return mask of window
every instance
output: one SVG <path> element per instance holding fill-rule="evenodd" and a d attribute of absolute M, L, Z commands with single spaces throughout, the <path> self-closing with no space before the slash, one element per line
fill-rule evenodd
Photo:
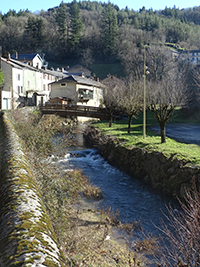
<path fill-rule="evenodd" d="M 20 81 L 20 74 L 17 74 L 17 80 Z"/>
<path fill-rule="evenodd" d="M 46 91 L 46 85 L 44 83 L 43 87 L 43 91 Z"/>
<path fill-rule="evenodd" d="M 93 99 L 93 90 L 84 88 L 79 88 L 78 90 L 79 98 L 82 99 Z"/>
<path fill-rule="evenodd" d="M 61 86 L 67 86 L 67 84 L 65 83 L 61 83 Z"/>
<path fill-rule="evenodd" d="M 20 86 L 17 86 L 17 93 L 20 94 Z"/>

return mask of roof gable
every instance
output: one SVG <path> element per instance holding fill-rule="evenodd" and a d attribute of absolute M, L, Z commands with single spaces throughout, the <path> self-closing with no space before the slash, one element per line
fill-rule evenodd
<path fill-rule="evenodd" d="M 51 84 L 58 84 L 70 82 L 74 82 L 80 84 L 91 86 L 100 87 L 102 87 L 102 84 L 98 82 L 96 82 L 96 81 L 85 77 L 72 75 L 67 76 L 69 77 L 64 78 L 53 83 Z"/>
<path fill-rule="evenodd" d="M 67 69 L 68 73 L 72 74 L 73 73 L 84 73 L 85 75 L 90 77 L 92 72 L 88 69 L 79 64 L 72 66 L 71 68 Z"/>
<path fill-rule="evenodd" d="M 32 60 L 37 56 L 42 62 L 42 59 L 39 54 L 35 53 L 33 54 L 15 54 L 11 55 L 11 59 L 19 60 L 23 61 L 23 60 L 27 61 L 28 60 Z"/>

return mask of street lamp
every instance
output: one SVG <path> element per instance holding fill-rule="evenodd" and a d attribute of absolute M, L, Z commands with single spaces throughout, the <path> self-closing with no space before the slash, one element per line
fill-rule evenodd
<path fill-rule="evenodd" d="M 146 65 L 146 61 L 145 48 L 144 50 L 144 72 L 143 77 L 144 81 L 143 86 L 144 84 L 143 91 L 143 139 L 147 138 L 146 137 L 146 75 L 150 73 L 147 69 L 149 68 Z"/>

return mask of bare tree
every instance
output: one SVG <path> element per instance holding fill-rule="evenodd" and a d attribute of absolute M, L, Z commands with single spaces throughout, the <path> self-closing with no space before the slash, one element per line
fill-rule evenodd
<path fill-rule="evenodd" d="M 156 81 L 162 80 L 162 76 L 163 77 L 168 74 L 167 73 L 175 68 L 177 68 L 178 62 L 173 56 L 172 58 L 172 54 L 170 50 L 170 49 L 162 45 L 152 45 L 154 46 L 150 46 L 147 50 L 147 53 L 146 62 L 150 71 L 151 75 L 151 79 L 155 80 Z"/>
<path fill-rule="evenodd" d="M 112 121 L 114 113 L 118 112 L 120 109 L 120 93 L 119 95 L 120 86 L 116 86 L 116 84 L 114 83 L 107 86 L 105 87 L 103 92 L 104 104 L 106 108 L 110 118 L 109 123 L 109 127 L 113 126 L 112 125 Z"/>
<path fill-rule="evenodd" d="M 143 105 L 143 89 L 142 91 L 143 86 L 143 82 L 141 79 L 137 79 L 131 75 L 124 79 L 124 81 L 121 85 L 121 89 L 119 90 L 120 98 L 121 99 L 119 104 L 120 108 L 128 117 L 128 133 L 130 133 L 132 119 L 134 115 L 136 115 L 140 113 L 142 109 Z"/>
<path fill-rule="evenodd" d="M 160 262 L 159 266 L 168 266 L 191 267 L 195 267 L 200 266 L 200 194 L 197 189 L 193 181 L 193 186 L 190 190 L 186 189 L 185 197 L 184 201 L 179 201 L 182 210 L 179 211 L 170 207 L 168 209 L 169 215 L 165 215 L 168 221 L 167 224 L 162 221 L 162 226 L 160 230 L 164 233 L 164 237 L 167 237 L 167 243 L 165 239 L 160 246 L 161 247 Z"/>
<path fill-rule="evenodd" d="M 93 58 L 92 51 L 89 47 L 84 50 L 83 51 L 81 54 L 81 60 L 80 60 L 82 65 L 86 66 L 88 68 L 93 62 Z"/>
<path fill-rule="evenodd" d="M 187 93 L 186 78 L 186 74 L 184 69 L 180 70 L 177 62 L 171 55 L 170 50 L 162 47 L 154 47 L 148 50 L 147 58 L 148 65 L 151 75 L 149 75 L 151 79 L 147 84 L 147 99 L 148 107 L 155 113 L 157 121 L 160 127 L 161 139 L 161 143 L 166 143 L 166 124 L 172 116 L 176 108 L 180 108 L 186 105 L 188 97 Z"/>
<path fill-rule="evenodd" d="M 199 103 L 200 99 L 200 70 L 198 66 L 197 67 L 193 69 L 192 75 L 193 81 L 193 96 Z"/>
<path fill-rule="evenodd" d="M 184 82 L 184 74 L 174 69 L 167 73 L 166 73 L 160 81 L 156 80 L 156 81 L 153 80 L 148 82 L 147 102 L 150 110 L 154 112 L 158 123 L 160 127 L 161 143 L 166 143 L 166 124 L 172 116 L 176 108 L 180 108 L 186 105 L 187 101 L 187 88 Z"/>
<path fill-rule="evenodd" d="M 125 41 L 123 48 L 125 50 L 122 50 L 119 56 L 125 68 L 125 71 L 127 75 L 132 75 L 136 77 L 137 79 L 141 78 L 142 74 L 143 66 L 143 56 L 142 49 L 135 46 L 135 44 L 132 44 L 130 47 L 130 43 L 127 43 L 125 39 L 124 43 Z"/>

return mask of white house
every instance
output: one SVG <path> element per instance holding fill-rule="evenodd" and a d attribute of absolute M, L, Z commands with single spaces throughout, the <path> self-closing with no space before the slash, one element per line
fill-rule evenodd
<path fill-rule="evenodd" d="M 38 54 L 22 55 L 17 55 L 16 53 L 15 59 L 11 59 L 15 56 L 9 57 L 7 59 L 1 58 L 2 66 L 2 71 L 4 75 L 4 82 L 3 89 L 1 93 L 1 97 L 2 109 L 8 109 L 15 108 L 20 105 L 35 105 L 35 106 L 39 105 L 42 101 L 45 102 L 49 100 L 50 88 L 50 84 L 56 80 L 61 79 L 68 76 L 65 71 L 59 70 L 55 71 L 54 69 L 49 70 L 44 66 L 42 66 L 43 63 L 41 58 Z"/>
<path fill-rule="evenodd" d="M 38 54 L 24 55 L 16 55 L 14 60 L 14 56 L 10 57 L 7 59 L 1 58 L 2 66 L 2 71 L 4 75 L 4 83 L 1 97 L 2 109 L 8 109 L 15 108 L 19 106 L 30 105 L 38 105 L 42 102 L 46 102 L 51 98 L 59 97 L 73 99 L 74 103 L 98 107 L 103 105 L 103 95 L 102 88 L 105 86 L 91 78 L 86 78 L 82 72 L 80 76 L 70 74 L 63 69 L 59 70 L 49 69 L 42 67 L 42 59 Z"/>
<path fill-rule="evenodd" d="M 103 102 L 103 89 L 104 85 L 92 79 L 87 78 L 83 76 L 81 76 L 69 75 L 69 76 L 60 80 L 51 83 L 51 88 L 50 99 L 58 97 L 71 99 L 75 104 L 82 105 L 94 106 L 97 107 L 102 106 Z"/>
<path fill-rule="evenodd" d="M 187 60 L 193 65 L 200 65 L 200 50 L 187 50 L 179 52 L 179 59 L 183 60 Z"/>
<path fill-rule="evenodd" d="M 23 68 L 12 62 L 8 60 L 1 58 L 1 69 L 3 73 L 4 77 L 4 81 L 3 88 L 1 95 L 2 110 L 3 109 L 8 109 L 15 108 L 19 105 L 20 97 L 24 95 L 24 73 Z"/>
<path fill-rule="evenodd" d="M 28 64 L 28 65 L 36 68 L 41 69 L 44 63 L 44 61 L 39 54 L 21 54 L 15 53 L 17 54 L 11 55 L 11 59 L 15 60 Z"/>

